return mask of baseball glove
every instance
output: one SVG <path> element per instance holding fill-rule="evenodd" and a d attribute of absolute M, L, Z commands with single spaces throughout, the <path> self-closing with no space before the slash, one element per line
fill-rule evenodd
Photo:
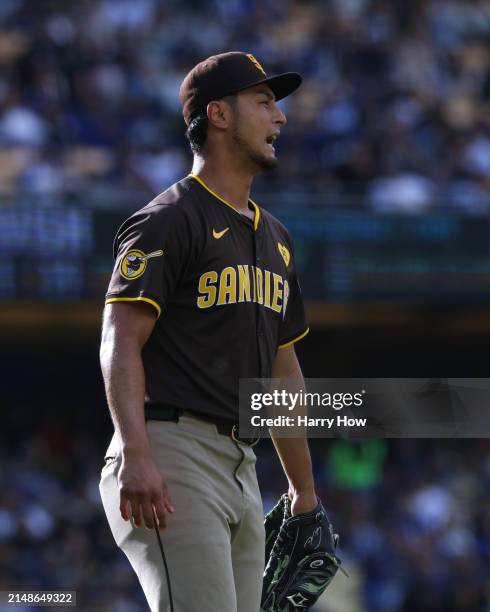
<path fill-rule="evenodd" d="M 329 585 L 340 566 L 340 561 L 335 554 L 339 535 L 333 533 L 332 526 L 321 503 L 311 512 L 292 516 L 288 495 L 284 494 L 277 504 L 265 518 L 266 542 L 266 565 L 264 573 L 261 607 L 262 612 L 288 612 L 309 610 Z"/>

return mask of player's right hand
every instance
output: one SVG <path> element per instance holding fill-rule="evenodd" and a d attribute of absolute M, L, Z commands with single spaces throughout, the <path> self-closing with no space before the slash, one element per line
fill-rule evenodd
<path fill-rule="evenodd" d="M 122 518 L 126 521 L 132 519 L 135 527 L 145 526 L 151 530 L 155 527 L 155 516 L 160 530 L 165 530 L 167 526 L 166 515 L 174 512 L 167 486 L 151 455 L 152 454 L 132 453 L 123 453 L 123 459 L 118 475 L 120 498 L 120 510 Z"/>

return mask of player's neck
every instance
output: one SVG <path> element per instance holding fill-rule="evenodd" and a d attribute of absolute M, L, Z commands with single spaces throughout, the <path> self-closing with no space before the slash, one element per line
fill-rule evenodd
<path fill-rule="evenodd" d="M 200 178 L 209 188 L 244 215 L 251 216 L 251 211 L 248 204 L 253 177 L 249 172 L 229 164 L 223 167 L 218 160 L 211 158 L 205 159 L 195 156 L 192 169 L 192 173 Z"/>

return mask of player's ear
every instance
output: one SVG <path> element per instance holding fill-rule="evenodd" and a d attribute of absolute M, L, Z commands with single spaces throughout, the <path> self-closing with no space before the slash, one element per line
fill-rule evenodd
<path fill-rule="evenodd" d="M 230 105 L 224 100 L 211 101 L 213 102 L 208 103 L 207 108 L 207 113 L 208 121 L 214 126 L 221 129 L 225 129 L 229 126 L 232 116 L 232 109 Z"/>

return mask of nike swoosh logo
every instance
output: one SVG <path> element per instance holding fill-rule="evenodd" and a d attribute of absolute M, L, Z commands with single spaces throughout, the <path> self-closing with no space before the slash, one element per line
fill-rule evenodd
<path fill-rule="evenodd" d="M 217 232 L 214 228 L 212 234 L 215 239 L 219 239 L 223 237 L 230 228 L 228 227 L 225 228 L 225 229 L 219 232 Z"/>

